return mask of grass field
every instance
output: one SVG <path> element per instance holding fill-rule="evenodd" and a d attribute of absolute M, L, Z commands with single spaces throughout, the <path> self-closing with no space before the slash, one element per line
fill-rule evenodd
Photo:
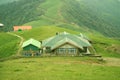
<path fill-rule="evenodd" d="M 78 33 L 79 35 L 79 32 L 74 31 L 67 29 L 54 26 L 43 26 L 41 27 L 33 28 L 32 30 L 19 32 L 15 32 L 15 34 L 17 34 L 21 36 L 26 40 L 30 38 L 33 38 L 39 40 L 43 40 L 52 36 L 55 36 L 56 34 L 56 32 L 64 32 L 65 31 L 71 33 L 77 34 Z"/>
<path fill-rule="evenodd" d="M 83 35 L 85 32 L 86 37 L 87 36 L 92 40 L 93 44 L 92 44 L 98 54 L 102 55 L 104 57 L 120 57 L 120 53 L 119 55 L 120 49 L 119 50 L 120 44 L 119 46 L 120 42 L 120 41 L 116 39 L 108 38 L 96 32 L 88 32 L 90 31 L 86 32 L 88 31 L 84 32 Z M 58 32 L 63 32 L 65 31 L 72 34 L 76 34 L 78 35 L 82 32 L 80 31 L 74 31 L 74 28 L 73 30 L 69 29 L 62 28 L 54 26 L 43 26 L 41 27 L 33 28 L 33 29 L 29 31 L 15 32 L 15 34 L 17 34 L 21 36 L 26 40 L 30 38 L 32 38 L 36 39 L 40 41 L 55 35 L 57 31 Z M 81 30 L 83 31 L 82 28 Z"/>
<path fill-rule="evenodd" d="M 92 44 L 96 51 L 96 53 L 97 53 L 103 56 L 104 57 L 115 57 L 120 58 L 120 53 L 119 55 L 120 49 L 119 50 L 120 44 L 119 46 L 120 42 L 120 41 L 116 39 L 108 38 L 107 38 L 103 36 L 98 33 L 94 32 L 86 32 L 85 35 L 86 35 L 91 39 L 93 43 Z M 77 31 L 67 29 L 54 26 L 40 26 L 42 27 L 33 28 L 32 30 L 19 32 L 10 32 L 13 33 L 17 34 L 24 38 L 24 40 L 29 40 L 27 39 L 33 38 L 37 40 L 41 41 L 52 36 L 55 36 L 56 32 L 63 32 L 65 31 L 72 34 L 78 34 L 76 35 L 80 34 L 80 30 L 79 32 Z M 1 38 L 0 39 L 0 58 L 8 57 L 17 53 L 19 47 L 20 41 L 21 40 L 16 37 L 11 35 L 10 35 L 6 33 L 0 33 Z"/>
<path fill-rule="evenodd" d="M 16 1 L 18 0 L 0 0 L 0 5 L 3 4 L 12 3 L 10 2 Z"/>
<path fill-rule="evenodd" d="M 11 30 L 13 25 L 30 25 L 34 28 L 32 30 L 17 32 L 9 32 L 19 35 L 25 39 L 23 40 L 29 40 L 27 39 L 33 38 L 40 41 L 55 35 L 57 31 L 58 32 L 62 32 L 65 31 L 70 33 L 79 35 L 78 34 L 82 33 L 89 37 L 92 41 L 92 44 L 95 49 L 96 53 L 97 54 L 101 54 L 105 61 L 99 61 L 95 58 L 87 57 L 57 57 L 59 56 L 53 57 L 39 57 L 35 58 L 35 57 L 15 59 L 13 58 L 17 58 L 20 57 L 16 55 L 21 49 L 19 45 L 21 41 L 20 40 L 20 39 L 16 37 L 6 33 L 1 33 L 0 31 L 0 80 L 120 80 L 120 39 L 109 38 L 102 35 L 101 33 L 102 33 L 109 36 L 119 36 L 119 19 L 118 14 L 116 14 L 117 17 L 113 16 L 112 18 L 112 13 L 117 12 L 119 11 L 116 6 L 116 0 L 114 4 L 114 1 L 115 0 L 110 0 L 112 4 L 110 4 L 110 5 L 110 9 L 106 8 L 106 10 L 104 4 L 101 3 L 93 4 L 96 1 L 98 1 L 103 2 L 99 0 L 95 0 L 88 2 L 89 3 L 94 5 L 98 5 L 95 7 L 84 6 L 88 4 L 86 4 L 81 1 L 90 1 L 88 0 L 80 0 L 81 4 L 77 3 L 73 0 L 53 0 L 55 1 L 49 0 L 27 0 L 28 2 L 25 0 L 23 0 L 23 3 L 19 3 L 15 2 L 12 6 L 7 5 L 4 7 L 1 6 L 1 19 L 6 26 L 5 26 L 6 30 L 9 30 L 10 25 L 11 27 L 10 31 Z M 0 5 L 4 3 L 7 3 L 13 1 L 17 1 L 15 0 L 1 0 Z M 97 7 L 102 9 L 94 10 L 98 13 L 103 13 L 97 16 L 96 12 L 93 12 L 94 8 L 98 8 Z M 104 1 L 106 2 L 106 6 L 109 6 L 109 5 L 108 1 Z M 114 21 L 113 24 L 110 20 Z M 104 5 L 100 7 L 100 4 Z M 106 14 L 105 11 L 109 11 Z M 118 27 L 115 28 L 115 26 L 118 26 Z M 116 7 L 111 6 L 112 5 Z M 45 2 L 40 2 L 43 1 Z M 74 2 L 69 2 L 72 1 Z M 106 17 L 108 16 L 109 18 Z"/>
<path fill-rule="evenodd" d="M 85 57 L 47 57 L 29 58 L 11 59 L 10 55 L 11 56 L 17 53 L 20 41 L 17 37 L 10 35 L 6 33 L 0 33 L 1 38 L 0 39 L 0 48 L 0 57 L 4 59 L 6 56 L 8 60 L 1 62 L 0 63 L 0 80 L 120 80 L 119 77 L 120 79 L 120 60 L 119 47 L 120 41 L 116 39 L 108 38 L 105 37 L 96 33 L 96 35 L 93 34 L 95 33 L 86 33 L 88 36 L 93 42 L 93 46 L 97 52 L 98 53 L 103 56 L 103 58 L 106 60 L 102 62 L 101 62 L 96 59 L 97 58 Z M 78 32 L 67 29 L 54 26 L 42 26 L 44 27 L 34 28 L 31 30 L 27 31 L 15 32 L 10 32 L 17 34 L 21 36 L 26 40 L 30 38 L 33 38 L 39 40 L 43 40 L 56 34 L 56 32 L 61 32 L 66 31 L 73 34 L 78 34 L 81 32 Z M 108 58 L 104 58 L 106 57 L 108 57 Z"/>
<path fill-rule="evenodd" d="M 42 26 L 44 27 L 35 28 L 31 30 L 27 31 L 17 32 L 12 32 L 10 33 L 14 33 L 19 35 L 25 39 L 26 40 L 32 38 L 36 39 L 40 41 L 52 36 L 53 36 L 57 33 L 55 32 L 62 32 L 66 31 L 72 33 L 77 33 L 77 32 L 69 30 L 70 29 L 66 29 L 53 26 Z M 7 33 L 0 33 L 0 60 L 2 58 L 6 58 L 12 56 L 12 55 L 16 55 L 20 47 L 19 45 L 21 41 L 19 38 L 13 35 L 11 35 Z"/>
<path fill-rule="evenodd" d="M 107 62 L 100 62 L 93 58 L 83 57 L 43 57 L 39 58 L 23 58 L 15 60 L 6 61 L 4 62 L 0 62 L 0 80 L 120 80 L 120 65 L 116 65 L 112 66 L 107 64 Z M 119 59 L 118 62 L 120 61 Z"/>
<path fill-rule="evenodd" d="M 6 33 L 0 33 L 0 59 L 3 58 L 8 57 L 12 55 L 16 54 L 16 52 L 17 52 L 20 40 L 20 39 L 16 37 Z"/>

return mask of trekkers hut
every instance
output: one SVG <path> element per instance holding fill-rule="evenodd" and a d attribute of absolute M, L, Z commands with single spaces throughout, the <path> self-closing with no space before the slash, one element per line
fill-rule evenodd
<path fill-rule="evenodd" d="M 2 29 L 4 28 L 4 24 L 0 23 L 0 32 L 5 30 Z"/>
<path fill-rule="evenodd" d="M 22 46 L 23 50 L 23 55 L 28 56 L 39 56 L 41 53 L 41 43 L 38 41 L 34 39 L 30 39 L 26 41 L 25 41 Z"/>
<path fill-rule="evenodd" d="M 5 25 L 1 23 L 0 22 L 0 27 L 3 27 Z"/>
<path fill-rule="evenodd" d="M 91 45 L 88 40 L 87 40 L 82 37 L 77 35 L 73 35 L 66 32 L 62 32 L 64 33 L 56 33 L 56 36 L 51 37 L 47 39 L 42 42 L 43 44 L 42 45 L 45 49 L 46 47 L 46 53 L 50 53 L 51 54 L 52 53 L 58 55 L 66 55 L 64 56 L 69 55 L 79 56 L 85 54 L 90 54 L 89 49 L 90 46 L 91 48 Z"/>
<path fill-rule="evenodd" d="M 32 26 L 15 26 L 13 27 L 14 31 L 17 31 L 28 30 L 32 29 Z"/>

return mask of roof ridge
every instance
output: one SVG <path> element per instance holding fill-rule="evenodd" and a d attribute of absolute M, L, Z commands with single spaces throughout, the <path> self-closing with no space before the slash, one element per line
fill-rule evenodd
<path fill-rule="evenodd" d="M 68 40 L 67 36 L 65 40 L 66 40 L 67 43 Z"/>
<path fill-rule="evenodd" d="M 33 41 L 32 37 L 31 39 L 31 42 L 30 43 L 34 42 Z"/>
<path fill-rule="evenodd" d="M 32 38 L 28 40 L 23 43 L 22 47 L 24 47 L 28 45 L 33 45 L 40 48 L 40 44 L 41 46 L 40 42 Z"/>

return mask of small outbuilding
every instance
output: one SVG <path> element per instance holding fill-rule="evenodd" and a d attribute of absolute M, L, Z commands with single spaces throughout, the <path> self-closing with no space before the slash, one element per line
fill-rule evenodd
<path fill-rule="evenodd" d="M 41 53 L 41 43 L 38 41 L 34 39 L 30 39 L 26 41 L 25 41 L 22 46 L 23 50 L 23 55 L 28 56 L 39 56 Z"/>
<path fill-rule="evenodd" d="M 15 26 L 13 27 L 14 31 L 18 31 L 27 30 L 31 30 L 32 28 L 32 26 Z"/>
<path fill-rule="evenodd" d="M 1 23 L 0 22 L 0 27 L 3 27 L 5 25 Z"/>

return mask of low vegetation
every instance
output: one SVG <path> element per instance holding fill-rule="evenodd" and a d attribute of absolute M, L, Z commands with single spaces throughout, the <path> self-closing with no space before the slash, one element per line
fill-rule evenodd
<path fill-rule="evenodd" d="M 5 24 L 4 30 L 7 31 L 12 31 L 13 29 L 12 27 L 15 25 L 23 25 L 21 24 L 29 22 L 35 20 L 36 20 L 39 18 L 37 17 L 41 15 L 45 12 L 43 11 L 42 11 L 41 7 L 37 7 L 41 4 L 40 3 L 44 2 L 44 0 L 35 0 L 37 1 L 29 0 L 19 0 L 12 3 L 9 3 L 4 5 L 0 5 L 0 11 L 1 9 L 0 14 L 1 15 L 3 16 L 0 16 L 1 20 L 2 18 L 2 23 Z"/>
<path fill-rule="evenodd" d="M 16 54 L 19 47 L 19 45 L 20 39 L 14 36 L 12 36 L 6 33 L 0 33 L 0 59 L 3 58 L 9 57 L 10 56 Z"/>
<path fill-rule="evenodd" d="M 19 1 L 17 0 L 1 0 L 0 3 L 0 5 L 7 4 L 15 1 Z"/>
<path fill-rule="evenodd" d="M 96 32 L 88 32 L 90 31 L 82 33 L 89 37 L 92 41 L 92 44 L 95 49 L 97 55 L 98 54 L 99 54 L 103 56 L 104 57 L 120 57 L 119 51 L 120 51 L 119 47 L 120 41 L 118 39 L 114 39 L 105 37 L 102 35 Z M 79 35 L 81 33 L 77 31 L 74 31 L 67 29 L 54 26 L 42 26 L 44 27 L 35 28 L 29 31 L 17 32 L 14 33 L 24 37 L 25 39 L 26 40 L 30 38 L 32 38 L 36 39 L 40 41 L 55 35 L 57 31 L 58 32 L 62 32 L 65 31 L 70 33 Z"/>
<path fill-rule="evenodd" d="M 33 28 L 32 30 L 20 32 L 16 32 L 14 33 L 24 37 L 25 40 L 26 38 L 26 40 L 30 38 L 33 38 L 39 40 L 43 40 L 52 36 L 56 35 L 56 32 L 64 32 L 65 31 L 71 33 L 75 33 L 73 34 L 77 33 L 76 34 L 78 33 L 79 35 L 79 32 L 74 31 L 67 29 L 54 26 L 41 26 L 43 27 Z"/>
<path fill-rule="evenodd" d="M 120 70 L 120 65 L 118 66 L 115 65 L 113 66 L 108 65 L 107 62 L 103 63 L 103 62 L 101 63 L 95 59 L 94 58 L 80 57 L 42 57 L 40 58 L 23 58 L 15 60 L 6 61 L 4 62 L 0 62 L 0 79 L 3 80 L 81 80 L 107 80 L 105 79 L 114 80 L 120 80 L 119 78 L 120 76 L 119 74 Z"/>
<path fill-rule="evenodd" d="M 0 5 L 0 15 L 3 15 L 1 16 L 0 17 L 0 22 L 4 24 L 5 24 L 5 31 L 11 31 L 13 26 L 16 25 L 23 25 L 23 24 L 27 25 L 31 25 L 34 27 L 44 26 L 53 25 L 57 25 L 61 24 L 60 26 L 65 24 L 66 23 L 70 24 L 74 24 L 78 25 L 78 27 L 97 31 L 103 34 L 104 35 L 111 37 L 120 37 L 120 27 L 119 29 L 120 22 L 119 24 L 120 13 L 119 6 L 120 8 L 119 1 L 119 0 L 109 0 L 104 1 L 96 0 L 88 1 L 90 0 L 55 0 L 54 2 L 50 0 L 34 0 L 36 1 L 30 0 L 11 0 L 15 2 L 13 2 L 8 4 L 6 2 L 10 1 L 8 0 L 1 1 L 6 3 L 7 4 Z M 93 4 L 94 3 L 96 4 Z"/>
<path fill-rule="evenodd" d="M 99 54 L 103 56 L 104 57 L 117 57 L 119 58 L 120 56 L 119 51 L 120 51 L 119 47 L 120 47 L 119 45 L 120 43 L 118 39 L 107 38 L 102 35 L 98 34 L 100 33 L 94 32 L 86 32 L 85 35 L 89 37 L 92 41 L 92 44 L 95 49 L 97 55 L 98 54 Z M 27 31 L 15 32 L 11 32 L 17 34 L 23 37 L 25 41 L 26 40 L 29 40 L 27 39 L 33 38 L 37 40 L 41 41 L 52 36 L 56 35 L 56 32 L 63 32 L 65 31 L 70 33 L 79 35 L 80 32 L 76 31 L 74 31 L 67 29 L 54 26 L 44 26 L 40 27 L 34 28 L 31 30 Z M 18 48 L 19 48 L 20 40 L 20 39 L 14 36 L 10 35 L 6 33 L 0 33 L 1 36 L 0 41 L 0 56 L 1 58 L 8 57 L 12 55 L 17 54 Z"/>
<path fill-rule="evenodd" d="M 119 12 L 120 14 L 119 7 L 119 0 L 109 0 L 104 1 L 96 0 L 88 1 L 90 0 L 54 0 L 56 1 L 48 0 L 1 0 L 0 7 L 0 21 L 5 25 L 4 30 L 7 31 L 11 31 L 13 26 L 16 25 L 29 25 L 33 26 L 33 29 L 27 31 L 9 32 L 19 35 L 25 39 L 23 40 L 28 40 L 29 38 L 33 38 L 37 40 L 41 41 L 52 36 L 56 35 L 56 32 L 61 32 L 65 31 L 74 34 L 78 34 L 82 33 L 89 37 L 91 39 L 92 43 L 94 49 L 96 54 L 99 54 L 103 56 L 104 61 L 100 61 L 95 57 L 57 57 L 59 56 L 53 57 L 43 57 L 20 58 L 19 60 L 19 56 L 13 56 L 17 54 L 18 50 L 22 50 L 21 49 L 19 45 L 21 41 L 17 37 L 4 32 L 4 33 L 0 32 L 0 80 L 81 80 L 120 80 L 120 63 L 119 65 L 120 59 L 120 39 L 111 37 L 118 37 L 120 36 L 119 17 L 120 19 Z M 0 31 L 4 31 L 1 27 Z M 109 36 L 110 37 L 105 37 L 105 36 Z M 97 4 L 92 4 L 95 3 Z"/>
<path fill-rule="evenodd" d="M 61 13 L 68 22 L 78 24 L 78 25 L 83 27 L 85 26 L 89 28 L 97 31 L 107 36 L 114 37 L 119 37 L 120 31 L 119 33 L 119 28 L 120 22 L 119 24 L 120 19 L 119 21 L 120 15 L 119 16 L 120 12 L 120 10 L 119 12 L 118 7 L 120 7 L 119 2 L 118 0 L 111 0 L 107 1 L 93 0 L 92 1 L 86 0 L 63 0 L 64 2 L 62 7 L 64 7 L 61 10 L 62 13 Z"/>

